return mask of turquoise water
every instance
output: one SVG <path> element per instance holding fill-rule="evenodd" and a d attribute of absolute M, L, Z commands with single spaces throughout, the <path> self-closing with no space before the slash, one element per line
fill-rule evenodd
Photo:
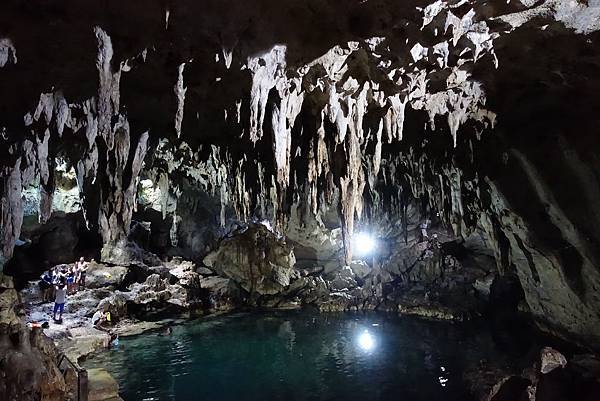
<path fill-rule="evenodd" d="M 121 396 L 126 401 L 157 400 L 181 401 L 328 400 L 353 401 L 384 400 L 423 401 L 471 401 L 462 378 L 465 367 L 484 359 L 514 365 L 496 346 L 490 333 L 485 329 L 386 314 L 368 313 L 321 314 L 297 311 L 236 314 L 211 318 L 176 327 L 170 337 L 151 334 L 121 339 L 118 348 L 98 355 L 88 361 L 85 367 L 103 367 L 112 373 L 119 383 Z"/>

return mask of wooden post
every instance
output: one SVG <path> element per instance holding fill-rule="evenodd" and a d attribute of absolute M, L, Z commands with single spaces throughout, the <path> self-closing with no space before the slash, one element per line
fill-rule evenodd
<path fill-rule="evenodd" d="M 87 370 L 83 369 L 81 369 L 78 373 L 78 401 L 88 401 L 88 390 L 89 392 L 88 383 L 88 374 Z"/>

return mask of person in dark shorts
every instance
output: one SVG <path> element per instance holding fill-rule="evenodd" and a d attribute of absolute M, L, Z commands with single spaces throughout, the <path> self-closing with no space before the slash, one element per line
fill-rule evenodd
<path fill-rule="evenodd" d="M 67 288 L 67 292 L 69 295 L 74 293 L 75 291 L 75 277 L 76 275 L 74 267 L 70 266 L 68 270 L 66 278 Z"/>
<path fill-rule="evenodd" d="M 53 298 L 53 279 L 52 270 L 47 270 L 41 277 L 39 284 L 39 286 L 42 292 L 42 302 L 51 302 Z"/>
<path fill-rule="evenodd" d="M 53 314 L 54 321 L 62 321 L 62 315 L 64 311 L 64 307 L 66 300 L 66 291 L 67 293 L 66 286 L 63 279 L 55 288 L 55 296 L 54 315 Z M 56 317 L 58 311 L 59 315 L 59 318 Z"/>

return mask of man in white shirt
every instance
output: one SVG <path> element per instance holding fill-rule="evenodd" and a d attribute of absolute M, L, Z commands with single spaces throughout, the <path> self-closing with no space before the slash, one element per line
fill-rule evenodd
<path fill-rule="evenodd" d="M 64 281 L 61 281 L 55 288 L 55 303 L 53 313 L 54 311 L 54 317 L 53 315 L 55 321 L 62 321 L 62 315 L 64 310 L 64 306 L 66 301 L 66 294 L 67 290 Z M 58 311 L 59 313 L 59 318 L 56 317 Z"/>

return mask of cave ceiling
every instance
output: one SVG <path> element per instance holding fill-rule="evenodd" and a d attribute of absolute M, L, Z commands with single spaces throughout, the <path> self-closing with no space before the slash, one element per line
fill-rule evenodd
<path fill-rule="evenodd" d="M 270 212 L 279 221 L 300 195 L 314 214 L 324 204 L 337 202 L 346 245 L 354 230 L 353 221 L 380 209 L 400 207 L 408 189 L 414 197 L 428 191 L 427 182 L 447 179 L 450 187 L 457 174 L 468 178 L 495 177 L 500 184 L 507 180 L 501 166 L 512 148 L 543 164 L 543 152 L 554 146 L 553 130 L 575 126 L 570 138 L 586 160 L 598 165 L 593 150 L 598 123 L 600 1 L 546 0 L 478 1 L 306 0 L 246 0 L 24 1 L 4 0 L 0 14 L 0 151 L 5 185 L 26 185 L 37 178 L 49 197 L 53 164 L 58 156 L 76 169 L 88 224 L 99 229 L 106 243 L 127 235 L 139 174 L 148 174 L 167 187 L 183 177 L 214 193 L 243 219 Z M 17 200 L 4 208 L 4 246 L 12 240 L 20 223 L 5 216 L 19 207 Z M 467 207 L 442 199 L 435 206 L 452 208 L 452 214 L 468 215 Z"/>

